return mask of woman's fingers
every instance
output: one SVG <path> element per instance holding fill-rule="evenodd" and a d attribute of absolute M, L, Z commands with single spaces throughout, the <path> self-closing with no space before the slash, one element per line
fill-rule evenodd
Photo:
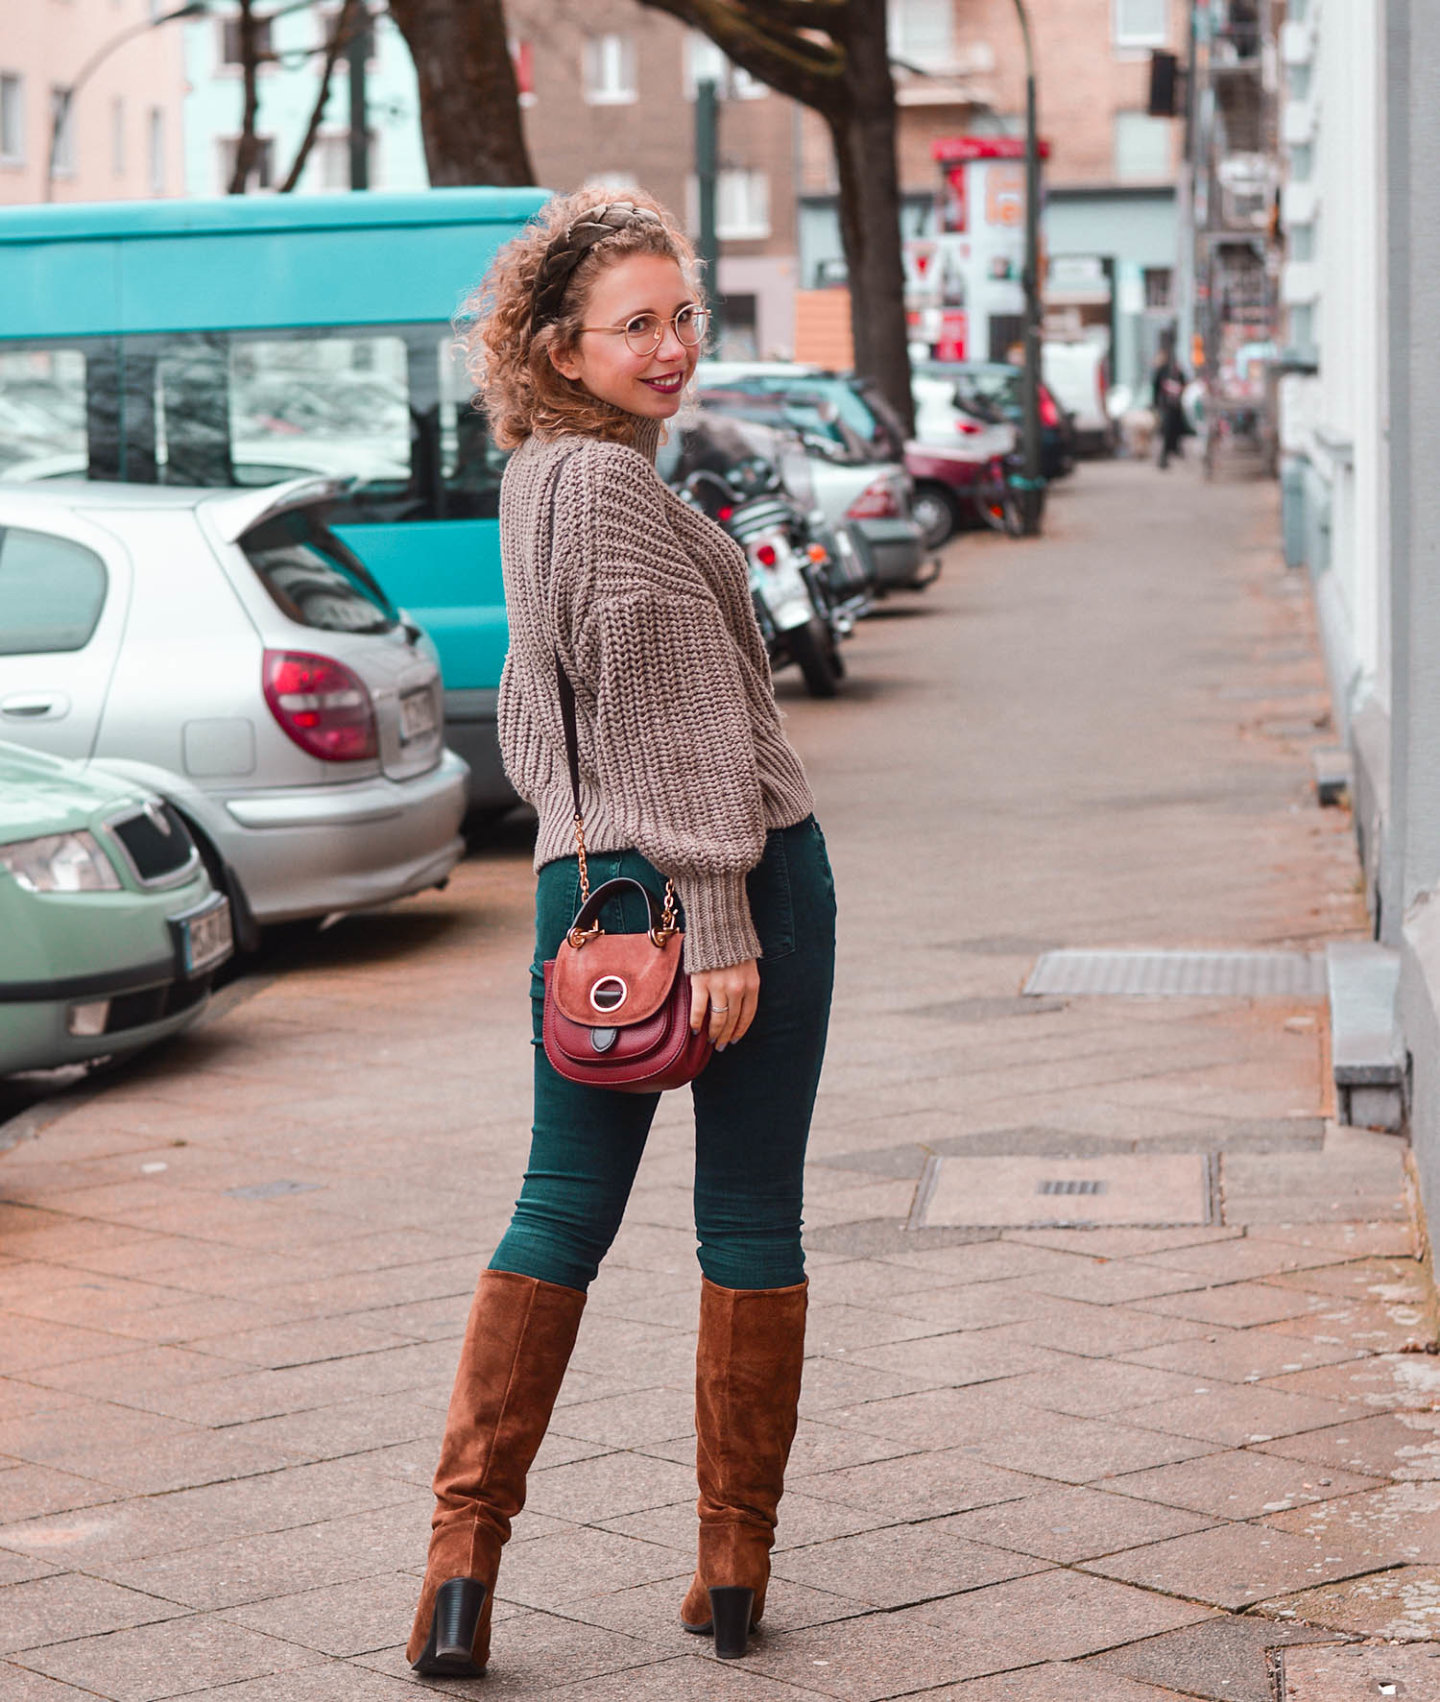
<path fill-rule="evenodd" d="M 709 1000 L 708 989 L 704 981 L 698 978 L 692 978 L 691 985 L 692 997 L 690 1019 L 690 1028 L 693 1033 L 699 1033 L 706 1023 Z"/>
<path fill-rule="evenodd" d="M 692 980 L 691 1029 L 695 1032 L 705 1031 L 717 1047 L 728 1046 L 743 1036 L 753 1020 L 758 1001 L 759 977 L 755 960 L 747 963 L 694 974 Z"/>

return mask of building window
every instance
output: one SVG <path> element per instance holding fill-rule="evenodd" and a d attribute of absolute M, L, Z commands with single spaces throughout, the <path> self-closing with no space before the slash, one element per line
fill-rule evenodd
<path fill-rule="evenodd" d="M 51 154 L 52 170 L 55 175 L 69 175 L 75 172 L 75 139 L 73 102 L 69 88 L 51 87 L 51 117 L 52 127 Z"/>
<path fill-rule="evenodd" d="M 123 177 L 126 170 L 126 155 L 125 110 L 123 97 L 117 97 L 112 100 L 111 113 L 112 170 L 114 176 Z"/>
<path fill-rule="evenodd" d="M 1167 311 L 1173 307 L 1173 270 L 1168 267 L 1148 267 L 1143 269 L 1143 283 L 1146 310 Z"/>
<path fill-rule="evenodd" d="M 1166 46 L 1169 34 L 1169 0 L 1113 0 L 1113 18 L 1114 46 L 1124 49 L 1136 49 Z"/>
<path fill-rule="evenodd" d="M 320 135 L 314 143 L 307 169 L 312 186 L 325 191 L 341 191 L 350 189 L 350 138 L 348 130 Z M 373 130 L 367 138 L 368 178 L 373 188 L 376 180 L 377 139 Z"/>
<path fill-rule="evenodd" d="M 272 189 L 274 182 L 274 138 L 263 137 L 258 139 L 258 151 L 245 185 L 245 193 Z M 238 138 L 219 138 L 220 174 L 220 193 L 227 193 L 235 172 Z"/>
<path fill-rule="evenodd" d="M 720 169 L 716 178 L 716 237 L 723 241 L 744 241 L 763 240 L 770 235 L 769 206 L 769 181 L 766 172 L 745 168 Z M 699 190 L 697 177 L 692 173 L 687 176 L 686 191 L 687 224 L 691 231 L 699 231 Z"/>
<path fill-rule="evenodd" d="M 0 73 L 0 161 L 11 164 L 22 163 L 24 156 L 23 80 L 18 74 Z"/>
<path fill-rule="evenodd" d="M 637 98 L 636 83 L 635 48 L 633 38 L 618 33 L 587 37 L 584 46 L 583 75 L 585 98 L 590 105 L 633 103 Z"/>
<path fill-rule="evenodd" d="M 240 34 L 240 21 L 238 17 L 221 20 L 221 61 L 224 66 L 238 68 L 242 66 L 242 58 Z M 273 58 L 270 18 L 262 16 L 253 16 L 253 37 L 257 62 Z"/>
<path fill-rule="evenodd" d="M 691 31 L 686 37 L 684 63 L 684 82 L 686 99 L 694 100 L 697 83 L 711 80 L 716 86 L 717 96 L 722 99 L 749 99 L 762 98 L 770 92 L 768 86 L 728 59 L 721 49 L 709 37 L 698 31 Z"/>
<path fill-rule="evenodd" d="M 166 151 L 165 114 L 162 108 L 152 106 L 149 110 L 147 124 L 148 184 L 151 195 L 163 195 L 166 191 Z"/>
<path fill-rule="evenodd" d="M 954 60 L 953 27 L 953 0 L 888 0 L 888 43 L 891 58 L 924 70 L 952 67 Z"/>
<path fill-rule="evenodd" d="M 1165 181 L 1171 176 L 1171 121 L 1152 117 L 1141 111 L 1116 112 L 1114 128 L 1114 169 L 1116 181 L 1121 183 Z"/>

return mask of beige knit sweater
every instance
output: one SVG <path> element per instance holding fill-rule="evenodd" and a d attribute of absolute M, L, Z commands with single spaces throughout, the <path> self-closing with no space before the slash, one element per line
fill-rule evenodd
<path fill-rule="evenodd" d="M 530 438 L 514 453 L 503 476 L 499 514 L 510 645 L 499 691 L 499 735 L 506 770 L 517 790 L 539 813 L 535 868 L 574 852 L 573 810 L 554 662 L 557 647 L 576 692 L 583 809 L 588 850 L 597 852 L 636 848 L 675 884 L 686 918 L 685 963 L 691 971 L 727 966 L 761 954 L 746 897 L 745 875 L 762 857 L 766 831 L 803 821 L 814 805 L 802 766 L 782 730 L 766 652 L 751 604 L 744 551 L 718 527 L 668 490 L 654 469 L 659 423 L 647 424 L 637 449 L 589 437 Z"/>

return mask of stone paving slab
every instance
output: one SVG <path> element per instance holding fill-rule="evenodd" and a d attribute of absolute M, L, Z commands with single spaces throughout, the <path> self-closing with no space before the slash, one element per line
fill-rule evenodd
<path fill-rule="evenodd" d="M 1390 1697 L 1419 1699 L 1440 1693 L 1440 1648 L 1347 1646 L 1289 1650 L 1284 1654 L 1282 1702 L 1370 1702 L 1371 1698 Z"/>
<path fill-rule="evenodd" d="M 1313 950 L 1338 933 L 1365 934 L 1345 813 L 1307 808 L 1308 756 L 1293 704 L 1324 699 L 1309 610 L 1275 561 L 1269 487 L 1156 484 L 1148 467 L 1091 465 L 1054 496 L 1043 542 L 963 539 L 939 585 L 856 635 L 851 698 L 815 705 L 782 676 L 780 696 L 820 797 L 844 911 L 832 1048 L 811 1142 L 809 1360 L 766 1622 L 749 1661 L 724 1664 L 676 1624 L 694 1558 L 692 1137 L 682 1094 L 661 1105 L 625 1226 L 600 1277 L 500 1580 L 493 1671 L 480 1683 L 420 1684 L 402 1658 L 429 1518 L 428 1483 L 473 1280 L 503 1227 L 525 1158 L 530 1057 L 526 995 L 533 878 L 521 832 L 466 860 L 446 890 L 329 929 L 183 1039 L 42 1113 L 0 1162 L 0 1616 L 4 1702 L 226 1695 L 230 1702 L 368 1702 L 422 1691 L 593 1702 L 765 1702 L 928 1695 L 972 1702 L 1267 1702 L 1272 1651 L 1306 1638 L 1436 1636 L 1437 1382 L 1433 1310 L 1404 1184 L 1402 1142 L 1335 1127 L 1317 1007 L 1304 1001 L 1017 999 L 1041 950 L 1122 947 Z M 1220 1161 L 1220 1222 L 1083 1229 L 906 1228 L 926 1160 L 1118 1163 L 1130 1155 Z M 917 940 L 915 894 L 941 895 Z M 934 737 L 912 738 L 922 703 Z"/>

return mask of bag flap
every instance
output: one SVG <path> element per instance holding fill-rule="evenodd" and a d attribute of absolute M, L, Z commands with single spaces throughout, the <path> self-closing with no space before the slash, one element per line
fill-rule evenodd
<path fill-rule="evenodd" d="M 557 950 L 552 986 L 556 1007 L 572 1021 L 590 1027 L 622 1027 L 649 1018 L 661 1007 L 670 994 L 682 962 L 683 935 L 676 932 L 658 948 L 647 934 L 601 934 L 577 949 L 565 938 Z"/>

